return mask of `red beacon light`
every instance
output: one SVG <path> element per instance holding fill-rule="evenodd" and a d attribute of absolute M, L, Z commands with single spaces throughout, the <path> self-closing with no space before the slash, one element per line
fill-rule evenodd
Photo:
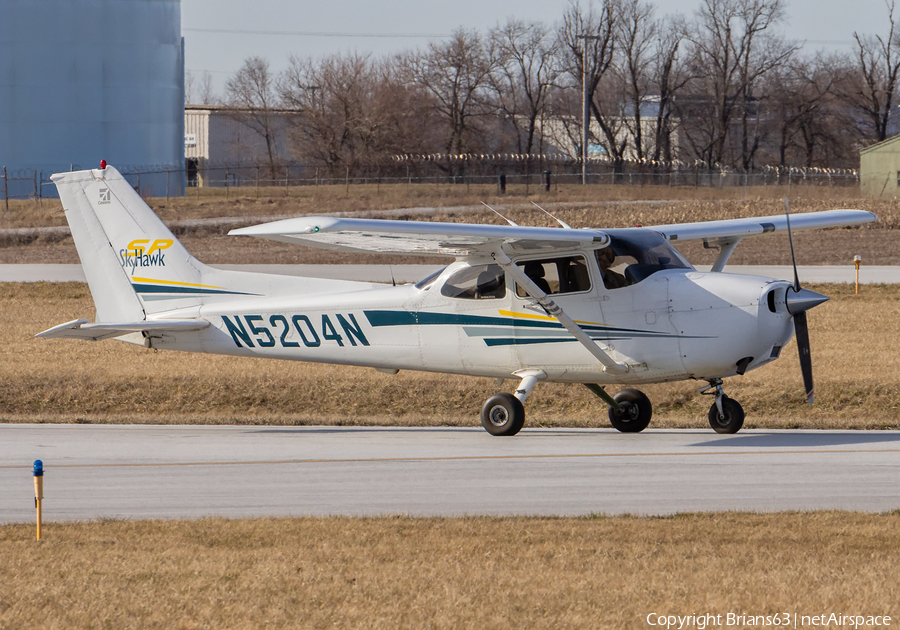
<path fill-rule="evenodd" d="M 103 170 L 105 170 L 107 166 L 107 163 L 105 159 L 101 159 L 100 165 L 100 169 Z"/>

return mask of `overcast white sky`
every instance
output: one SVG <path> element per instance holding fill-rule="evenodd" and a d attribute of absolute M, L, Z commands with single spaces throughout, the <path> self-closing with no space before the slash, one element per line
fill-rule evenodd
<path fill-rule="evenodd" d="M 568 0 L 315 0 L 182 0 L 182 26 L 185 43 L 186 69 L 197 77 L 209 71 L 219 93 L 228 76 L 240 67 L 246 57 L 257 55 L 268 59 L 276 71 L 283 70 L 291 54 L 303 57 L 354 51 L 379 55 L 425 46 L 428 42 L 448 35 L 460 26 L 484 31 L 509 17 L 553 23 L 559 20 L 569 5 Z M 851 50 L 853 31 L 864 33 L 885 33 L 887 29 L 887 10 L 884 0 L 791 0 L 787 6 L 788 17 L 783 32 L 788 38 L 805 41 L 807 50 Z M 655 3 L 658 15 L 681 13 L 690 19 L 699 5 L 699 0 L 660 0 Z"/>

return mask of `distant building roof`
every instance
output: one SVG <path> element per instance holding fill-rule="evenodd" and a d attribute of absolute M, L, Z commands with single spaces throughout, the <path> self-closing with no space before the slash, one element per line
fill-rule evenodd
<path fill-rule="evenodd" d="M 884 149 L 890 146 L 893 150 L 900 150 L 900 144 L 897 143 L 900 141 L 900 135 L 896 135 L 882 141 L 861 149 L 860 150 L 860 155 Z M 897 144 L 896 148 L 890 145 Z"/>

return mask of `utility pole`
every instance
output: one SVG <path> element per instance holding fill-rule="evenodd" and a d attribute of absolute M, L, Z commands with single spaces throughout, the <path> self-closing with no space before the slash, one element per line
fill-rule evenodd
<path fill-rule="evenodd" d="M 590 100 L 588 92 L 587 51 L 589 41 L 601 39 L 600 35 L 579 35 L 575 38 L 584 40 L 584 44 L 582 54 L 582 68 L 583 116 L 582 153 L 582 184 L 587 186 L 587 170 L 588 146 L 590 131 Z"/>

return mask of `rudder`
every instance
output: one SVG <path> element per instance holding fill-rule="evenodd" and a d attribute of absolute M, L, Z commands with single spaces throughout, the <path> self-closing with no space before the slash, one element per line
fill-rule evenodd
<path fill-rule="evenodd" d="M 145 319 L 147 314 L 171 308 L 156 304 L 176 292 L 187 292 L 200 296 L 205 291 L 201 283 L 205 266 L 190 255 L 172 233 L 114 167 L 57 174 L 50 178 L 56 184 L 97 311 L 97 322 L 131 322 Z M 181 299 L 179 306 L 188 306 Z"/>

